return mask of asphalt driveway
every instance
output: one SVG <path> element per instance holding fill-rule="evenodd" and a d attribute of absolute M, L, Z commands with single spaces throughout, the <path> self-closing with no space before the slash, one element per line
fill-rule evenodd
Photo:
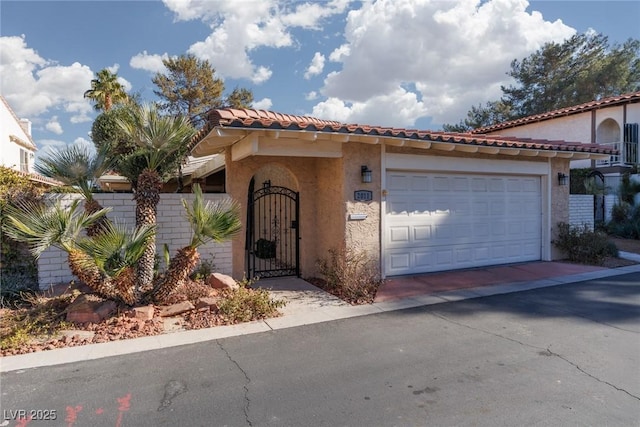
<path fill-rule="evenodd" d="M 414 308 L 210 341 L 196 344 L 84 362 L 2 373 L 2 413 L 7 425 L 18 425 L 11 417 L 18 410 L 56 410 L 59 419 L 52 421 L 32 421 L 30 425 L 119 426 L 201 425 L 256 426 L 424 426 L 490 426 L 551 425 L 637 426 L 640 413 L 640 272 L 529 291 Z"/>

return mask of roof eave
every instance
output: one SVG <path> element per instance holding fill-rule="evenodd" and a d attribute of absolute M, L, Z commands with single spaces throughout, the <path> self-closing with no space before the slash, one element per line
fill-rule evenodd
<path fill-rule="evenodd" d="M 314 130 L 281 129 L 256 127 L 224 126 L 220 125 L 214 128 L 195 145 L 191 155 L 198 157 L 219 153 L 250 136 L 252 140 L 296 139 L 311 142 L 338 142 L 342 143 L 355 142 L 371 144 L 384 144 L 388 146 L 449 151 L 471 154 L 508 155 L 512 156 L 533 157 L 604 160 L 617 153 L 613 150 L 596 149 L 579 144 L 556 146 L 550 145 L 550 141 L 539 141 L 523 142 L 516 139 L 507 139 L 503 140 L 478 137 L 478 135 L 460 135 L 411 131 L 400 133 L 396 136 L 391 135 L 333 132 Z"/>

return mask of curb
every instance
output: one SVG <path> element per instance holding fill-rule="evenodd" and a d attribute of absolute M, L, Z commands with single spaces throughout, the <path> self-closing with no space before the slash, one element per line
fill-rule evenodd
<path fill-rule="evenodd" d="M 640 264 L 630 266 L 596 271 L 528 282 L 519 282 L 450 291 L 358 306 L 333 306 L 257 321 L 234 325 L 228 325 L 196 330 L 172 332 L 160 335 L 57 349 L 0 358 L 0 372 L 7 372 L 93 360 L 108 357 L 161 349 L 203 342 L 300 326 L 385 312 L 504 294 L 519 292 L 632 273 L 640 272 Z"/>

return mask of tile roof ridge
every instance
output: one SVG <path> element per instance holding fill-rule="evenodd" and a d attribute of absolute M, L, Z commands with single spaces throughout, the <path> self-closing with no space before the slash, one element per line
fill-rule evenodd
<path fill-rule="evenodd" d="M 589 101 L 584 103 L 569 106 L 560 108 L 546 112 L 531 115 L 516 119 L 482 127 L 469 131 L 474 134 L 482 134 L 488 132 L 509 128 L 534 122 L 547 120 L 555 117 L 589 111 L 606 106 L 627 102 L 640 101 L 640 91 L 632 92 Z"/>

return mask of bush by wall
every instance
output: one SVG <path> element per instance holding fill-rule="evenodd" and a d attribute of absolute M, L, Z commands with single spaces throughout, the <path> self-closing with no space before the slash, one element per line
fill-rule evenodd
<path fill-rule="evenodd" d="M 17 242 L 7 237 L 4 233 L 0 233 L 0 299 L 4 302 L 19 297 L 22 292 L 38 290 L 38 273 L 36 260 L 30 253 L 26 245 Z M 0 165 L 0 226 L 4 220 L 6 207 L 23 201 L 40 200 L 42 195 L 42 190 L 32 183 L 28 178 L 16 171 Z"/>
<path fill-rule="evenodd" d="M 602 232 L 593 230 L 586 225 L 579 226 L 575 226 L 565 223 L 558 223 L 558 238 L 552 243 L 567 255 L 567 260 L 584 264 L 597 265 L 602 265 L 607 256 L 618 256 L 618 250 L 614 243 L 609 242 L 606 234 Z"/>

